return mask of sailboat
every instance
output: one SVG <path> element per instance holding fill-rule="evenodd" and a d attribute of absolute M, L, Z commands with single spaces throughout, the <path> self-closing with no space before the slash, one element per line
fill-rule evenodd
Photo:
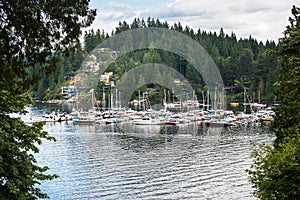
<path fill-rule="evenodd" d="M 73 118 L 73 123 L 76 125 L 93 125 L 95 121 L 94 116 L 94 114 L 90 112 L 83 111 L 79 111 L 76 117 Z"/>
<path fill-rule="evenodd" d="M 145 116 L 140 119 L 133 120 L 133 124 L 138 125 L 159 125 L 163 124 L 163 121 L 159 121 L 161 120 L 154 118 L 149 117 L 151 116 Z"/>
<path fill-rule="evenodd" d="M 95 115 L 93 110 L 91 109 L 90 109 L 87 111 L 83 111 L 78 109 L 78 95 L 77 97 L 77 110 L 75 115 L 73 115 L 73 123 L 76 125 L 93 125 L 95 122 Z M 93 103 L 95 98 L 94 95 L 94 89 L 91 89 L 92 97 L 92 103 Z"/>

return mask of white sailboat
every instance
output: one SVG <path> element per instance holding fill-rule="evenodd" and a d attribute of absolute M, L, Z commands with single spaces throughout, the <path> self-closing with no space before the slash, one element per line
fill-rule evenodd
<path fill-rule="evenodd" d="M 151 116 L 145 116 L 140 119 L 133 120 L 133 124 L 138 125 L 159 125 L 163 124 L 163 121 L 159 121 L 161 120 L 154 118 L 149 117 Z"/>
<path fill-rule="evenodd" d="M 93 125 L 95 121 L 95 119 L 94 114 L 90 112 L 81 111 L 79 112 L 78 113 L 77 117 L 73 118 L 73 123 L 76 125 Z"/>
<path fill-rule="evenodd" d="M 76 125 L 93 125 L 95 122 L 95 115 L 94 110 L 90 109 L 89 108 L 88 112 L 86 111 L 82 111 L 78 110 L 78 99 L 77 102 L 77 108 L 76 115 L 73 116 L 73 123 Z M 92 105 L 94 104 L 95 100 L 94 93 L 94 89 L 91 89 L 90 93 L 92 94 Z"/>

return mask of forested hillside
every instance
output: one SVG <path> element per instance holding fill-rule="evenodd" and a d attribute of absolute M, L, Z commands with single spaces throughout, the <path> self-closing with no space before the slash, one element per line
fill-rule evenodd
<path fill-rule="evenodd" d="M 65 85 L 72 84 L 72 78 L 80 68 L 83 58 L 101 42 L 110 37 L 121 32 L 136 28 L 151 27 L 160 27 L 178 31 L 187 35 L 200 43 L 203 48 L 210 54 L 219 68 L 225 85 L 227 90 L 227 98 L 231 101 L 242 99 L 243 95 L 244 87 L 247 88 L 247 92 L 249 97 L 256 99 L 259 93 L 262 100 L 268 101 L 272 101 L 276 98 L 273 94 L 274 89 L 273 85 L 279 72 L 278 67 L 278 59 L 275 53 L 278 47 L 274 41 L 267 41 L 263 43 L 250 36 L 247 38 L 237 38 L 234 33 L 225 33 L 221 27 L 219 33 L 213 32 L 209 32 L 200 29 L 194 30 L 188 27 L 184 27 L 179 23 L 170 26 L 167 22 L 162 22 L 158 19 L 148 18 L 147 20 L 136 18 L 131 24 L 125 21 L 120 23 L 111 34 L 99 30 L 90 30 L 84 33 L 84 48 L 78 42 L 76 50 L 68 55 L 60 55 L 60 63 L 55 72 L 50 76 L 44 76 L 35 88 L 33 92 L 36 98 L 40 100 L 45 100 L 57 98 L 62 98 L 60 90 L 61 86 Z M 160 50 L 150 48 L 128 53 L 118 58 L 107 70 L 114 72 L 114 81 L 120 77 L 127 71 L 138 65 L 146 63 L 162 63 L 174 68 L 184 75 L 194 88 L 199 98 L 203 90 L 207 89 L 200 75 L 187 61 L 172 53 Z M 101 98 L 101 84 L 98 88 L 98 98 Z M 161 86 L 151 84 L 143 88 L 149 87 L 156 88 Z"/>

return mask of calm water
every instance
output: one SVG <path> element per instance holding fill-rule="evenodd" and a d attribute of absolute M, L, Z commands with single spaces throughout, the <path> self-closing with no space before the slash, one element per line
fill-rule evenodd
<path fill-rule="evenodd" d="M 236 128 L 225 129 L 215 128 L 204 130 L 197 124 L 193 124 L 178 126 L 136 126 L 129 124 L 86 126 L 75 126 L 71 123 L 59 123 L 55 124 L 47 124 L 44 129 L 57 138 L 57 142 L 45 141 L 40 148 L 40 153 L 36 156 L 40 165 L 46 165 L 51 168 L 50 172 L 59 174 L 60 178 L 42 183 L 41 189 L 49 195 L 51 199 L 189 199 L 255 199 L 251 194 L 252 190 L 245 171 L 251 165 L 250 152 L 250 141 L 270 143 L 273 139 L 266 127 Z"/>

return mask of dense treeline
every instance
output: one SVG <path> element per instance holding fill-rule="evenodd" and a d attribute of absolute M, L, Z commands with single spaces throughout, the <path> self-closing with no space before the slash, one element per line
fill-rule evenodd
<path fill-rule="evenodd" d="M 54 55 L 58 57 L 59 61 L 54 71 L 49 75 L 42 71 L 40 75 L 41 77 L 37 84 L 34 86 L 33 91 L 34 98 L 37 100 L 62 99 L 61 91 L 61 87 L 70 84 L 70 82 L 79 69 L 85 56 L 88 54 L 82 49 L 80 42 L 77 42 L 75 51 L 73 51 L 70 53 L 66 53 L 62 55 Z"/>
<path fill-rule="evenodd" d="M 293 6 L 291 11 L 292 15 L 289 19 L 289 23 L 284 31 L 284 36 L 279 39 L 279 49 L 277 54 L 280 58 L 280 67 L 282 72 L 279 76 L 275 86 L 275 92 L 281 100 L 280 106 L 274 107 L 275 115 L 270 127 L 275 136 L 275 139 L 272 145 L 261 144 L 254 147 L 252 152 L 253 162 L 251 169 L 247 170 L 254 189 L 254 195 L 261 199 L 277 200 L 280 199 L 300 199 L 300 112 L 300 56 L 299 52 L 300 48 L 300 7 Z"/>
<path fill-rule="evenodd" d="M 93 23 L 96 15 L 96 9 L 89 9 L 89 0 L 47 1 L 40 1 L 25 0 L 21 1 L 0 1 L 0 64 L 1 68 L 0 79 L 0 195 L 0 200 L 33 200 L 45 198 L 49 198 L 40 187 L 41 183 L 59 177 L 48 171 L 49 167 L 43 166 L 37 161 L 36 156 L 39 152 L 40 145 L 46 141 L 55 141 L 54 137 L 44 131 L 43 122 L 34 122 L 29 125 L 24 121 L 28 112 L 29 105 L 34 103 L 33 102 L 29 92 L 39 79 L 40 75 L 47 76 L 56 68 L 60 71 L 61 78 L 53 74 L 53 83 L 57 85 L 57 80 L 64 79 L 64 74 L 63 70 L 67 69 L 66 65 L 61 63 L 62 67 L 57 68 L 57 62 L 59 57 L 52 52 L 54 52 L 62 54 L 72 50 L 75 42 L 79 40 L 81 34 L 80 30 L 89 26 Z M 38 88 L 42 91 L 46 90 L 47 86 Z M 52 79 L 48 79 L 44 78 L 45 82 Z"/>
<path fill-rule="evenodd" d="M 214 33 L 199 29 L 195 31 L 187 26 L 183 27 L 180 22 L 170 26 L 167 22 L 162 22 L 158 19 L 149 18 L 145 19 L 147 20 L 136 18 L 130 25 L 127 21 L 121 22 L 111 34 L 111 36 L 131 29 L 147 27 L 160 27 L 178 31 L 187 35 L 200 43 L 205 50 L 212 56 L 221 73 L 225 86 L 230 86 L 228 92 L 227 96 L 231 101 L 243 98 L 243 88 L 246 87 L 250 97 L 256 99 L 259 92 L 262 100 L 274 100 L 274 90 L 273 85 L 279 72 L 278 67 L 278 59 L 274 53 L 278 47 L 274 41 L 259 42 L 255 39 L 251 37 L 238 39 L 234 33 L 227 35 L 221 27 L 219 33 L 213 32 Z M 199 97 L 203 89 L 205 91 L 205 84 L 200 75 L 187 61 L 172 53 L 151 48 L 128 53 L 118 58 L 107 70 L 114 72 L 116 79 L 135 66 L 146 63 L 162 63 L 167 65 L 173 67 L 185 76 L 193 86 Z M 84 49 L 78 44 L 77 52 L 72 52 L 69 57 L 62 56 L 60 65 L 54 74 L 50 76 L 45 76 L 35 88 L 35 93 L 39 100 L 60 97 L 59 86 L 66 83 L 69 78 L 75 74 L 80 67 L 82 59 L 99 44 L 110 36 L 103 31 L 97 30 L 98 31 L 90 30 L 84 34 Z M 148 85 L 148 87 L 159 87 L 156 85 Z M 101 98 L 100 92 L 98 97 Z"/>

